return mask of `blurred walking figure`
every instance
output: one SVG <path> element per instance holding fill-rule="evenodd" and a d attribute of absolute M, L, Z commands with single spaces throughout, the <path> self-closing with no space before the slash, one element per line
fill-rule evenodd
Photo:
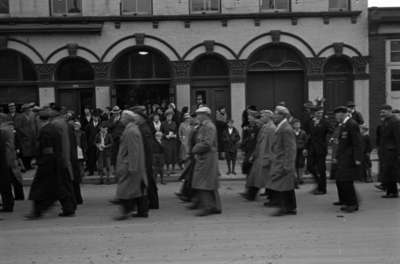
<path fill-rule="evenodd" d="M 218 149 L 218 154 L 219 160 L 223 160 L 225 159 L 225 155 L 224 150 L 225 150 L 224 143 L 224 133 L 227 127 L 227 123 L 228 119 L 225 106 L 220 106 L 216 112 L 216 118 L 215 123 L 217 131 Z"/>
<path fill-rule="evenodd" d="M 129 218 L 134 210 L 137 209 L 136 217 L 148 217 L 148 211 L 147 188 L 148 184 L 146 172 L 144 146 L 142 137 L 138 125 L 139 116 L 133 112 L 128 110 L 124 110 L 121 117 L 121 121 L 125 126 L 121 139 L 119 151 L 117 159 L 117 168 L 116 173 L 118 176 L 118 182 L 117 186 L 116 197 L 119 201 L 121 208 L 121 212 L 119 216 L 115 217 L 115 220 L 124 220 Z"/>
<path fill-rule="evenodd" d="M 227 126 L 223 132 L 223 139 L 225 156 L 227 164 L 228 171 L 227 172 L 228 176 L 230 174 L 236 175 L 235 168 L 237 158 L 237 154 L 238 146 L 240 140 L 240 136 L 238 130 L 232 125 L 234 125 L 234 121 L 233 120 L 229 120 L 227 124 Z"/>
<path fill-rule="evenodd" d="M 100 126 L 100 131 L 96 136 L 96 140 L 95 140 L 98 151 L 97 156 L 98 157 L 97 164 L 98 169 L 100 177 L 100 184 L 104 184 L 104 175 L 106 176 L 105 183 L 108 184 L 110 183 L 111 164 L 111 160 L 113 141 L 112 135 L 108 131 L 107 122 L 103 121 Z"/>
<path fill-rule="evenodd" d="M 178 150 L 177 133 L 178 129 L 177 125 L 173 119 L 174 115 L 174 111 L 171 109 L 169 109 L 165 112 L 166 120 L 163 124 L 165 141 L 165 160 L 167 172 L 168 175 L 174 171 L 178 160 Z"/>
<path fill-rule="evenodd" d="M 207 107 L 200 107 L 196 112 L 197 118 L 199 122 L 199 127 L 196 135 L 195 142 L 192 152 L 194 154 L 195 160 L 194 170 L 192 182 L 192 188 L 195 190 L 196 196 L 194 203 L 191 207 L 191 209 L 198 209 L 202 210 L 196 216 L 207 216 L 213 214 L 220 214 L 222 211 L 220 197 L 218 191 L 219 186 L 218 165 L 217 131 L 215 126 L 211 120 L 211 110 Z"/>

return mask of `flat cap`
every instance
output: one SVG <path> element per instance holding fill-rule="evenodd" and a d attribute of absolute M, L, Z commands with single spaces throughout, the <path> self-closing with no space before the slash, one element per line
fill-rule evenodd
<path fill-rule="evenodd" d="M 334 113 L 347 113 L 348 111 L 346 107 L 344 106 L 339 106 L 334 109 Z"/>
<path fill-rule="evenodd" d="M 143 118 L 147 118 L 147 116 L 146 107 L 142 105 L 138 105 L 134 106 L 128 109 L 131 111 L 137 114 L 138 115 L 142 116 Z"/>
<path fill-rule="evenodd" d="M 385 104 L 381 106 L 380 109 L 380 110 L 384 110 L 391 111 L 392 110 L 392 106 L 388 105 L 389 104 Z"/>
<path fill-rule="evenodd" d="M 211 114 L 211 109 L 208 107 L 204 106 L 199 108 L 195 111 L 197 113 L 195 114 L 204 113 L 205 113 L 209 115 Z"/>
<path fill-rule="evenodd" d="M 284 106 L 278 105 L 277 107 L 276 105 L 275 112 L 279 114 L 290 115 L 290 113 L 289 109 Z"/>
<path fill-rule="evenodd" d="M 347 107 L 355 107 L 355 103 L 353 101 L 349 101 L 347 104 Z"/>

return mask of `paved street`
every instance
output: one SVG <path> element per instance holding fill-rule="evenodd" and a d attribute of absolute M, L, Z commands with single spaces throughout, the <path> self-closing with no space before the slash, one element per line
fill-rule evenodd
<path fill-rule="evenodd" d="M 0 222 L 0 264 L 37 264 L 80 263 L 91 264 L 114 263 L 229 263 L 296 264 L 329 263 L 400 264 L 400 200 L 385 200 L 378 198 L 382 194 L 374 190 L 373 185 L 360 183 L 357 187 L 361 194 L 363 201 L 360 212 L 350 215 L 341 213 L 331 203 L 336 199 L 334 185 L 329 184 L 329 195 L 316 197 L 307 193 L 313 188 L 311 184 L 303 186 L 298 192 L 299 215 L 280 218 L 270 217 L 271 209 L 263 208 L 261 199 L 255 203 L 244 202 L 237 194 L 242 191 L 243 181 L 224 181 L 221 188 L 224 210 L 223 214 L 206 218 L 196 218 L 172 195 L 178 188 L 178 183 L 170 183 L 160 188 L 161 211 L 152 211 L 149 219 L 134 219 L 122 222 L 114 222 L 111 217 L 117 213 L 117 208 L 107 204 L 107 200 L 113 197 L 115 186 L 84 185 L 83 189 L 86 201 L 84 205 L 79 208 L 78 215 L 74 218 L 63 219 L 56 216 L 59 210 L 55 208 L 41 221 L 24 221 L 22 216 L 29 211 L 30 203 L 26 201 L 17 203 L 15 213 L 1 216 L 5 219 Z"/>

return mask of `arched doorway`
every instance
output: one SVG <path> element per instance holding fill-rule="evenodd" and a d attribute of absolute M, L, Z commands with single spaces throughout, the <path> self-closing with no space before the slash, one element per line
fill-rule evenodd
<path fill-rule="evenodd" d="M 33 102 L 38 103 L 38 96 L 37 75 L 33 64 L 29 58 L 22 54 L 16 51 L 8 49 L 0 50 L 0 105 L 5 111 L 7 108 L 7 103 L 14 102 L 19 108 L 23 103 Z"/>
<path fill-rule="evenodd" d="M 257 50 L 250 56 L 248 64 L 246 95 L 246 101 L 247 105 L 254 105 L 259 109 L 268 109 L 273 110 L 276 105 L 281 102 L 285 102 L 286 106 L 290 109 L 292 115 L 298 118 L 302 118 L 303 103 L 305 99 L 305 68 L 302 56 L 297 50 L 287 45 L 277 44 L 279 45 L 269 45 L 262 47 Z"/>
<path fill-rule="evenodd" d="M 56 94 L 56 98 L 57 104 L 73 111 L 78 114 L 82 114 L 85 107 L 93 108 L 95 107 L 94 84 L 94 72 L 92 67 L 89 62 L 82 58 L 78 57 L 68 57 L 59 62 L 55 74 L 55 80 L 57 81 Z"/>
<path fill-rule="evenodd" d="M 324 72 L 325 76 L 324 81 L 324 89 L 325 107 L 328 113 L 332 113 L 335 107 L 341 105 L 345 105 L 349 101 L 354 101 L 354 89 L 353 85 L 354 79 L 353 72 L 353 68 L 350 62 L 346 58 L 342 57 L 331 57 L 327 62 L 324 67 Z"/>
<path fill-rule="evenodd" d="M 174 91 L 171 85 L 171 68 L 170 63 L 167 57 L 159 51 L 149 47 L 134 47 L 120 53 L 113 62 L 111 73 L 113 81 L 113 86 L 115 97 L 114 102 L 121 107 L 126 107 L 136 105 L 158 104 L 164 102 L 174 101 Z"/>
<path fill-rule="evenodd" d="M 194 60 L 191 67 L 191 105 L 195 108 L 200 104 L 204 104 L 210 107 L 214 117 L 217 109 L 221 107 L 225 107 L 227 111 L 228 115 L 230 115 L 230 86 L 229 67 L 224 57 L 214 54 L 201 55 L 201 56 Z"/>

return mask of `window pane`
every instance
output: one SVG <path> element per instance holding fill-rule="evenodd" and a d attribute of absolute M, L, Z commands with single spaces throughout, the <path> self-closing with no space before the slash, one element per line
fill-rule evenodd
<path fill-rule="evenodd" d="M 289 0 L 275 0 L 276 4 L 276 9 L 283 9 L 288 10 L 289 8 Z"/>
<path fill-rule="evenodd" d="M 53 13 L 63 14 L 66 13 L 67 9 L 66 11 L 66 0 L 53 0 Z"/>
<path fill-rule="evenodd" d="M 151 0 L 137 0 L 138 4 L 137 2 L 137 10 L 138 8 L 137 12 L 143 13 L 147 13 L 150 14 L 151 12 Z"/>
<path fill-rule="evenodd" d="M 81 11 L 81 0 L 68 0 L 68 12 L 71 13 L 80 13 Z"/>
<path fill-rule="evenodd" d="M 191 3 L 192 7 L 192 11 L 196 12 L 203 11 L 219 11 L 220 1 L 218 0 L 192 0 Z"/>
<path fill-rule="evenodd" d="M 214 11 L 218 11 L 219 9 L 219 1 L 217 0 L 209 0 L 210 4 L 210 10 Z"/>
<path fill-rule="evenodd" d="M 398 41 L 391 41 L 391 49 L 392 53 L 394 51 L 399 51 L 400 53 L 400 40 Z"/>
<path fill-rule="evenodd" d="M 19 80 L 20 78 L 19 59 L 17 54 L 13 53 L 8 53 L 2 52 L 2 53 L 0 57 L 0 79 L 3 80 Z"/>
<path fill-rule="evenodd" d="M 394 62 L 400 62 L 400 52 L 392 52 L 391 55 L 391 61 Z"/>
<path fill-rule="evenodd" d="M 400 70 L 392 70 L 391 73 L 391 90 L 394 91 L 400 91 Z"/>
<path fill-rule="evenodd" d="M 124 0 L 123 5 L 123 12 L 137 12 L 136 7 L 136 0 Z"/>
<path fill-rule="evenodd" d="M 348 0 L 330 0 L 329 3 L 329 8 L 332 9 L 346 9 L 347 11 L 348 7 Z"/>
<path fill-rule="evenodd" d="M 0 13 L 7 14 L 9 13 L 9 0 L 0 0 Z"/>
<path fill-rule="evenodd" d="M 260 8 L 265 9 L 275 9 L 275 5 L 274 4 L 275 0 L 262 0 L 262 7 Z"/>
<path fill-rule="evenodd" d="M 193 0 L 191 1 L 192 5 L 192 11 L 203 11 L 204 9 L 204 0 Z"/>

